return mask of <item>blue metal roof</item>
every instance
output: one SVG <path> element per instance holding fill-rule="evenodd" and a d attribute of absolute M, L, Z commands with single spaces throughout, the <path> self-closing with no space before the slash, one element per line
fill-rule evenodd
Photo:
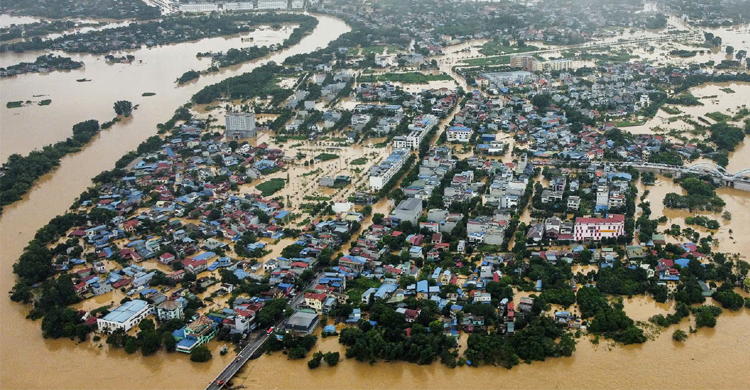
<path fill-rule="evenodd" d="M 123 304 L 106 315 L 103 319 L 107 321 L 122 323 L 126 322 L 129 319 L 134 316 L 148 305 L 147 301 L 140 300 L 133 300 Z"/>

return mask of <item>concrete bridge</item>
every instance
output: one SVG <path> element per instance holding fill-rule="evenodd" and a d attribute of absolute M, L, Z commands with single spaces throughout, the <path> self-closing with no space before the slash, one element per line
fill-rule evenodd
<path fill-rule="evenodd" d="M 260 334 L 256 339 L 248 344 L 238 353 L 237 357 L 226 366 L 218 376 L 207 385 L 206 390 L 223 390 L 227 384 L 261 347 L 272 335 L 267 333 L 266 329 L 259 329 L 258 331 Z M 319 272 L 308 285 L 289 301 L 289 305 L 294 308 L 302 303 L 304 296 L 304 291 L 312 288 L 318 284 L 323 274 Z M 281 331 L 288 320 L 285 318 L 274 324 L 274 328 Z"/>
<path fill-rule="evenodd" d="M 750 168 L 744 169 L 734 174 L 728 171 L 723 167 L 716 164 L 705 162 L 695 164 L 687 166 L 678 166 L 662 164 L 646 163 L 645 162 L 633 163 L 621 163 L 622 166 L 629 166 L 641 171 L 658 173 L 662 174 L 669 173 L 676 177 L 686 174 L 707 175 L 711 176 L 715 184 L 732 188 L 735 188 L 746 191 L 750 191 Z"/>
<path fill-rule="evenodd" d="M 593 161 L 591 162 L 576 162 L 581 166 L 611 164 L 617 167 L 631 167 L 643 172 L 651 172 L 661 174 L 670 174 L 674 177 L 679 177 L 686 174 L 701 175 L 706 175 L 711 176 L 715 184 L 745 191 L 750 191 L 750 167 L 735 173 L 728 172 L 725 168 L 713 163 L 704 162 L 686 166 L 681 166 L 643 162 L 601 162 Z M 572 162 L 563 160 L 545 160 L 532 162 L 537 166 L 562 167 Z"/>

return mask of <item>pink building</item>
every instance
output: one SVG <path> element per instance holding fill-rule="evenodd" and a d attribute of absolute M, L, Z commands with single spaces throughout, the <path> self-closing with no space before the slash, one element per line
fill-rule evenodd
<path fill-rule="evenodd" d="M 576 218 L 574 233 L 574 240 L 578 241 L 591 240 L 598 241 L 604 238 L 615 238 L 625 234 L 624 227 L 624 215 L 618 214 L 611 214 L 606 218 L 588 218 L 582 217 Z"/>

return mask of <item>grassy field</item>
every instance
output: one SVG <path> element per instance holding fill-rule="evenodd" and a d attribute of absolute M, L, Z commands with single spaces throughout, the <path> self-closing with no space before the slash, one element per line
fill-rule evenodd
<path fill-rule="evenodd" d="M 349 163 L 352 165 L 364 165 L 367 163 L 367 159 L 363 157 L 354 160 Z"/>
<path fill-rule="evenodd" d="M 440 74 L 436 75 L 432 74 L 425 74 L 418 72 L 410 72 L 406 73 L 388 73 L 376 75 L 362 76 L 357 80 L 360 82 L 383 82 L 387 81 L 394 82 L 399 82 L 409 84 L 424 84 L 433 81 L 441 81 L 452 80 L 452 77 L 446 74 Z"/>
<path fill-rule="evenodd" d="M 465 60 L 462 62 L 470 66 L 474 66 L 497 65 L 506 65 L 510 64 L 510 56 L 505 56 L 493 57 L 470 59 Z"/>
<path fill-rule="evenodd" d="M 327 161 L 339 158 L 339 156 L 335 154 L 327 153 L 321 153 L 315 157 L 316 160 L 325 161 Z"/>
<path fill-rule="evenodd" d="M 716 111 L 718 112 L 712 112 L 705 114 L 705 116 L 714 120 L 717 122 L 725 122 L 731 119 L 732 119 L 732 117 L 723 113 Z"/>
<path fill-rule="evenodd" d="M 490 41 L 485 43 L 479 51 L 483 54 L 488 56 L 510 54 L 523 53 L 531 51 L 536 51 L 540 49 L 536 46 L 530 45 L 526 45 L 522 47 L 514 46 L 505 46 L 502 42 L 498 41 Z"/>
<path fill-rule="evenodd" d="M 644 124 L 646 120 L 642 121 L 633 121 L 625 120 L 623 121 L 616 121 L 614 122 L 616 127 L 620 128 L 625 127 L 639 126 Z"/>
<path fill-rule="evenodd" d="M 346 292 L 349 298 L 353 302 L 361 302 L 361 298 L 362 294 L 370 288 L 376 288 L 380 286 L 381 282 L 378 280 L 359 277 L 347 282 L 347 288 Z"/>
<path fill-rule="evenodd" d="M 281 190 L 285 185 L 285 180 L 280 178 L 274 178 L 262 183 L 257 185 L 255 188 L 261 191 L 262 195 L 265 197 L 269 196 Z"/>
<path fill-rule="evenodd" d="M 671 115 L 677 115 L 683 112 L 676 107 L 662 106 L 661 109 Z"/>
<path fill-rule="evenodd" d="M 7 109 L 8 108 L 18 108 L 22 106 L 23 102 L 24 101 L 11 101 L 6 104 Z"/>

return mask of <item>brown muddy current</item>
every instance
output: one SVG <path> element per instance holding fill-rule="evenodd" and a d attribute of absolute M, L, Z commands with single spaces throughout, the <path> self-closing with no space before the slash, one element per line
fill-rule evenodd
<path fill-rule="evenodd" d="M 349 29 L 341 20 L 322 16 L 316 31 L 293 48 L 253 62 L 231 68 L 178 88 L 172 82 L 188 69 L 205 69 L 208 65 L 195 58 L 198 51 L 217 51 L 241 46 L 240 37 L 216 38 L 196 42 L 134 51 L 138 64 L 109 64 L 85 54 L 70 57 L 86 62 L 86 70 L 44 75 L 27 74 L 0 83 L 0 103 L 16 100 L 53 99 L 51 106 L 0 110 L 0 162 L 13 153 L 25 154 L 36 147 L 68 138 L 72 124 L 91 118 L 107 121 L 113 116 L 112 103 L 122 98 L 141 105 L 132 118 L 103 132 L 78 154 L 66 157 L 57 171 L 42 178 L 24 200 L 6 208 L 0 218 L 0 291 L 9 291 L 14 282 L 12 266 L 35 231 L 57 214 L 63 213 L 96 174 L 113 166 L 116 160 L 155 132 L 155 125 L 168 119 L 173 110 L 204 86 L 249 70 L 269 60 L 280 62 L 287 56 L 323 47 Z M 343 360 L 338 366 L 308 370 L 305 360 L 291 361 L 279 353 L 251 361 L 234 380 L 250 389 L 410 388 L 431 389 L 527 388 L 532 389 L 573 388 L 636 388 L 673 389 L 750 388 L 750 310 L 734 313 L 726 311 L 719 317 L 716 329 L 702 329 L 683 343 L 672 342 L 670 335 L 677 327 L 686 331 L 691 324 L 686 320 L 654 336 L 654 340 L 638 346 L 595 345 L 581 337 L 573 357 L 523 364 L 511 370 L 493 367 L 450 369 L 436 363 L 430 366 L 382 362 L 372 365 Z M 161 352 L 148 358 L 88 342 L 81 344 L 66 340 L 46 340 L 41 337 L 40 324 L 24 319 L 29 308 L 2 298 L 0 302 L 0 387 L 6 389 L 184 389 L 203 389 L 235 355 L 219 356 L 220 343 L 211 342 L 214 359 L 204 364 L 192 364 L 186 355 Z M 750 193 L 722 188 L 719 192 L 733 216 L 716 235 L 724 251 L 750 254 L 750 241 L 743 232 L 750 231 Z M 386 155 L 388 151 L 367 146 L 337 153 L 344 159 L 318 166 L 324 175 L 350 171 L 346 162 L 361 155 L 370 157 L 366 168 Z M 691 214 L 662 209 L 661 202 L 666 193 L 682 190 L 662 176 L 656 186 L 648 187 L 654 216 L 667 215 L 672 223 L 684 224 L 684 217 Z M 655 303 L 647 298 L 625 299 L 625 309 L 632 318 L 642 321 L 655 314 L 668 312 L 672 307 Z M 299 204 L 303 194 L 321 195 L 315 185 L 301 181 L 286 187 L 283 193 L 294 204 Z M 730 172 L 750 166 L 750 152 L 744 144 L 730 158 Z M 273 31 L 260 29 L 252 36 L 269 44 L 282 41 L 292 30 Z M 345 352 L 335 338 L 319 339 L 316 350 Z M 18 55 L 0 55 L 0 66 L 34 58 L 38 53 Z M 79 305 L 88 309 L 122 297 L 108 295 Z M 323 151 L 323 145 L 305 144 L 299 148 L 310 156 Z M 384 201 L 374 207 L 374 212 L 386 212 L 391 205 Z M 325 194 L 342 200 L 352 192 L 347 193 Z M 738 93 L 734 98 L 747 102 L 747 93 Z M 293 167 L 290 175 L 301 175 L 302 167 Z M 142 92 L 156 92 L 156 97 L 141 97 Z M 78 78 L 93 79 L 91 83 L 75 83 Z M 465 334 L 460 344 L 465 349 Z"/>

